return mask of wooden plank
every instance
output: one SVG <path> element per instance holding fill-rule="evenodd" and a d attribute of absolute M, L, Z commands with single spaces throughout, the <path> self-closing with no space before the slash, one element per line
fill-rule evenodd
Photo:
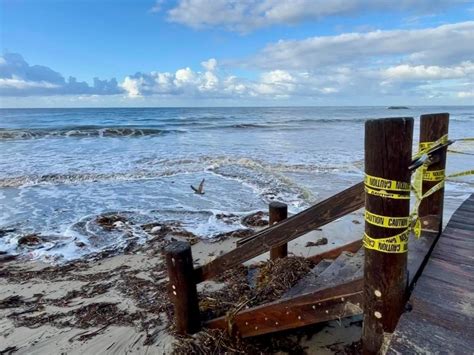
<path fill-rule="evenodd" d="M 460 333 L 419 317 L 409 320 L 406 318 L 402 317 L 397 328 L 403 329 L 403 334 L 397 330 L 393 335 L 387 354 L 393 355 L 408 354 L 472 354 L 472 350 L 474 346 L 472 340 L 472 334 Z"/>
<path fill-rule="evenodd" d="M 235 320 L 243 333 L 242 336 L 246 337 L 278 331 L 339 318 L 344 312 L 340 313 L 342 309 L 349 307 L 336 303 L 331 303 L 323 304 L 329 313 L 315 313 L 312 307 L 313 303 L 319 298 L 332 294 L 336 298 L 335 294 L 340 288 L 344 288 L 344 285 L 353 285 L 354 297 L 362 291 L 362 277 L 358 276 L 356 280 L 350 281 L 343 284 L 321 290 L 316 289 L 308 294 L 287 294 L 292 298 L 282 298 L 281 300 L 244 310 L 237 314 Z M 410 284 L 414 282 L 414 275 L 418 275 L 418 270 L 435 240 L 428 232 L 423 232 L 422 237 L 418 240 L 411 238 L 411 243 L 409 249 L 413 257 L 408 259 L 409 281 Z M 218 328 L 227 329 L 227 323 L 224 316 L 207 322 L 206 326 L 213 328 Z M 302 321 L 289 318 L 288 323 L 281 323 L 282 316 L 296 315 L 296 314 L 303 313 L 311 315 Z M 315 268 L 316 270 L 321 265 L 319 269 L 316 273 L 321 275 L 329 266 L 324 257 Z M 251 329 L 251 325 L 259 327 L 257 330 Z M 307 302 L 300 308 L 296 307 L 303 302 Z M 260 320 L 258 324 L 253 323 L 254 319 Z M 275 327 L 274 322 L 279 322 L 278 327 Z M 333 255 L 332 251 L 328 251 L 329 255 Z M 316 257 L 324 255 L 325 253 L 314 256 Z M 346 297 L 345 299 L 354 302 L 351 299 Z M 307 308 L 310 303 L 312 308 Z M 348 316 L 353 315 L 358 313 L 345 315 Z M 358 303 L 363 304 L 359 299 Z M 333 317 L 336 313 L 337 317 Z"/>
<path fill-rule="evenodd" d="M 421 236 L 418 240 L 412 233 L 409 238 L 408 255 L 407 265 L 408 273 L 408 284 L 411 289 L 420 275 L 422 271 L 424 266 L 428 260 L 430 254 L 438 238 L 437 233 L 423 231 Z"/>
<path fill-rule="evenodd" d="M 424 270 L 417 283 L 409 301 L 412 306 L 412 311 L 403 314 L 393 335 L 388 354 L 412 353 L 449 353 L 458 354 L 471 353 L 474 348 L 474 315 L 472 311 L 474 304 L 474 233 L 469 227 L 474 225 L 474 210 L 468 211 L 467 207 L 471 206 L 474 199 L 473 193 L 468 200 L 455 212 L 452 219 L 439 239 Z M 466 229 L 460 229 L 458 221 L 461 214 L 465 220 Z"/>
<path fill-rule="evenodd" d="M 323 260 L 324 259 L 336 259 L 341 253 L 345 251 L 354 253 L 358 251 L 362 246 L 362 242 L 361 240 L 357 240 L 339 247 L 334 248 L 326 251 L 319 254 L 314 255 L 307 258 L 316 264 Z"/>
<path fill-rule="evenodd" d="M 359 183 L 283 221 L 258 233 L 253 239 L 231 251 L 219 257 L 207 264 L 195 269 L 195 276 L 197 283 L 214 277 L 229 269 L 234 266 L 253 258 L 271 249 L 272 247 L 280 245 L 299 237 L 315 229 L 331 222 L 341 217 L 362 207 L 364 203 L 364 187 L 363 183 Z"/>
<path fill-rule="evenodd" d="M 303 326 L 362 313 L 362 306 L 363 298 L 362 294 L 363 284 L 363 280 L 359 279 L 328 289 L 321 290 L 311 293 L 298 296 L 294 298 L 281 300 L 250 309 L 242 311 L 235 316 L 232 321 L 234 331 L 242 337 L 249 337 Z M 206 327 L 227 329 L 227 322 L 226 317 L 220 317 L 206 323 Z"/>
<path fill-rule="evenodd" d="M 334 262 L 318 275 L 310 273 L 303 278 L 282 296 L 285 298 L 294 297 L 298 295 L 316 291 L 320 289 L 333 287 L 336 285 L 350 281 L 362 277 L 363 256 L 364 254 L 362 249 L 356 255 L 346 252 L 342 253 Z"/>
<path fill-rule="evenodd" d="M 242 336 L 247 337 L 293 328 L 325 321 L 341 317 L 341 313 L 347 316 L 354 315 L 360 313 L 345 313 L 340 311 L 351 306 L 345 306 L 338 303 L 326 303 L 318 302 L 325 310 L 323 315 L 321 312 L 317 313 L 312 307 L 317 300 L 323 297 L 331 294 L 337 299 L 337 294 L 341 288 L 345 290 L 345 285 L 352 285 L 355 299 L 344 297 L 350 302 L 362 305 L 362 286 L 363 280 L 360 275 L 356 280 L 350 281 L 335 287 L 316 290 L 309 293 L 297 295 L 289 295 L 293 298 L 282 298 L 281 300 L 245 310 L 237 314 L 235 318 L 236 326 L 240 331 Z M 424 232 L 422 238 L 413 242 L 410 247 L 414 257 L 408 259 L 409 280 L 410 284 L 414 282 L 414 275 L 418 274 L 418 269 L 421 265 L 435 239 L 430 237 L 427 232 Z M 207 327 L 227 329 L 227 323 L 225 317 L 221 317 L 210 321 L 206 324 Z M 310 316 L 302 320 L 296 318 L 298 313 L 303 313 Z M 321 273 L 330 266 L 326 264 L 317 273 Z M 280 321 L 289 315 L 294 315 L 286 322 Z M 253 320 L 258 320 L 256 325 Z M 275 327 L 275 322 L 280 323 Z M 321 263 L 326 262 L 321 259 Z M 255 330 L 255 326 L 260 328 Z M 297 307 L 301 304 L 301 308 Z M 327 309 L 329 313 L 325 312 Z"/>

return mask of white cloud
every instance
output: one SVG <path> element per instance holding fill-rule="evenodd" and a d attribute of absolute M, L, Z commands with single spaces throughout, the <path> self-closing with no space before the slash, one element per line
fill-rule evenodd
<path fill-rule="evenodd" d="M 140 85 L 143 84 L 143 80 L 139 79 L 140 78 L 132 79 L 133 78 L 127 76 L 124 80 L 121 86 L 128 94 L 129 97 L 137 97 L 141 96 L 140 91 Z"/>
<path fill-rule="evenodd" d="M 40 65 L 29 65 L 20 54 L 12 53 L 7 53 L 0 57 L 0 94 L 4 96 L 65 95 L 92 95 L 96 94 L 105 95 L 119 94 L 122 90 L 118 87 L 117 82 L 114 78 L 110 80 L 102 80 L 95 78 L 92 86 L 85 82 L 78 82 L 75 77 L 70 77 L 66 80 L 61 74 L 48 67 Z"/>
<path fill-rule="evenodd" d="M 255 90 L 257 94 L 270 95 L 288 95 L 296 89 L 295 79 L 289 72 L 282 70 L 275 70 L 269 72 L 263 73 L 261 76 L 260 82 L 255 85 Z"/>
<path fill-rule="evenodd" d="M 49 89 L 58 88 L 60 85 L 50 83 L 45 81 L 29 81 L 16 78 L 0 78 L 0 90 L 6 90 L 10 89 L 21 90 L 25 90 L 33 88 L 40 88 Z"/>
<path fill-rule="evenodd" d="M 197 79 L 195 73 L 188 67 L 186 68 L 177 70 L 175 74 L 175 79 L 174 81 L 176 86 L 179 87 L 195 83 Z"/>
<path fill-rule="evenodd" d="M 373 65 L 393 64 L 401 60 L 414 64 L 432 65 L 457 63 L 474 58 L 474 46 L 469 44 L 474 42 L 474 21 L 470 21 L 431 28 L 414 30 L 381 30 L 364 33 L 349 33 L 333 36 L 321 36 L 313 37 L 302 40 L 287 40 L 268 45 L 258 54 L 250 64 L 267 70 L 278 69 L 319 69 L 326 66 L 339 66 L 350 63 L 355 64 Z"/>
<path fill-rule="evenodd" d="M 169 20 L 178 23 L 194 28 L 220 27 L 232 31 L 249 32 L 258 28 L 282 24 L 286 25 L 298 23 L 304 21 L 317 20 L 323 17 L 341 15 L 355 15 L 359 13 L 366 13 L 372 11 L 405 11 L 416 14 L 422 14 L 431 13 L 447 7 L 453 6 L 464 2 L 460 0 L 402 0 L 396 1 L 388 0 L 263 0 L 180 0 L 177 5 L 168 12 Z M 160 7 L 162 1 L 158 1 L 156 7 Z"/>
<path fill-rule="evenodd" d="M 166 96 L 173 95 L 188 97 L 219 98 L 250 97 L 262 96 L 267 97 L 286 97 L 306 85 L 303 81 L 309 80 L 303 75 L 295 74 L 295 76 L 284 70 L 276 70 L 262 73 L 258 80 L 245 80 L 232 75 L 220 75 L 216 60 L 212 59 L 201 63 L 208 70 L 203 72 L 196 72 L 188 68 L 179 69 L 174 74 L 154 72 L 150 73 L 139 73 L 125 78 L 121 86 L 131 98 L 155 95 L 162 95 Z"/>
<path fill-rule="evenodd" d="M 381 75 L 385 80 L 390 81 L 426 80 L 433 80 L 456 79 L 465 78 L 474 75 L 474 62 L 466 61 L 459 65 L 447 67 L 435 66 L 429 66 L 421 65 L 413 66 L 406 64 L 390 67 L 381 71 Z"/>
<path fill-rule="evenodd" d="M 237 103 L 241 100 L 279 100 L 292 99 L 312 100 L 323 97 L 336 100 L 356 100 L 361 97 L 368 99 L 397 97 L 422 98 L 446 97 L 458 102 L 468 101 L 472 96 L 472 84 L 474 80 L 474 46 L 467 45 L 474 42 L 474 21 L 416 30 L 373 31 L 365 33 L 348 33 L 335 36 L 319 36 L 302 40 L 282 41 L 269 45 L 246 62 L 237 62 L 250 69 L 251 77 L 236 76 L 229 64 L 222 68 L 214 57 L 200 63 L 201 69 L 186 67 L 170 72 L 155 71 L 144 73 L 139 72 L 126 76 L 119 85 L 115 79 L 107 80 L 94 79 L 93 85 L 78 81 L 74 78 L 65 79 L 61 74 L 45 66 L 29 65 L 20 55 L 10 54 L 0 57 L 0 94 L 5 96 L 78 95 L 82 96 L 123 94 L 123 100 L 134 99 L 134 104 L 150 98 L 167 100 L 202 101 L 233 100 Z"/>
<path fill-rule="evenodd" d="M 197 95 L 202 92 L 213 92 L 217 91 L 219 84 L 219 78 L 214 72 L 217 66 L 217 62 L 214 58 L 202 63 L 203 66 L 213 70 L 212 71 L 194 72 L 190 67 L 179 69 L 174 73 L 164 72 L 138 73 L 125 78 L 121 86 L 127 93 L 129 97 L 136 97 L 154 95 Z"/>
<path fill-rule="evenodd" d="M 462 99 L 469 98 L 474 98 L 474 90 L 472 91 L 462 91 L 457 93 L 457 96 L 460 98 L 464 98 Z"/>
<path fill-rule="evenodd" d="M 217 60 L 214 58 L 210 58 L 209 60 L 201 62 L 201 65 L 208 71 L 214 71 L 217 67 Z"/>

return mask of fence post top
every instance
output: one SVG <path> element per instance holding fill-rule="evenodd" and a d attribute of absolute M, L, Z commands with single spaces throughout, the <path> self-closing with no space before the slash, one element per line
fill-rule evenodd
<path fill-rule="evenodd" d="M 278 209 L 282 208 L 286 208 L 288 207 L 287 204 L 280 202 L 276 201 L 272 201 L 271 203 L 270 201 L 269 207 L 272 208 Z"/>
<path fill-rule="evenodd" d="M 415 118 L 411 117 L 405 116 L 407 117 L 395 117 L 377 118 L 366 119 L 366 124 L 369 123 L 376 123 L 374 122 L 381 123 L 393 122 L 408 121 L 413 121 L 414 119 Z"/>
<path fill-rule="evenodd" d="M 437 113 L 423 114 L 419 116 L 422 118 L 440 118 L 449 117 L 450 114 L 446 112 L 442 112 L 444 113 Z"/>
<path fill-rule="evenodd" d="M 173 242 L 166 246 L 165 249 L 165 253 L 170 254 L 178 254 L 186 251 L 190 249 L 191 249 L 190 243 L 185 241 L 173 241 Z"/>

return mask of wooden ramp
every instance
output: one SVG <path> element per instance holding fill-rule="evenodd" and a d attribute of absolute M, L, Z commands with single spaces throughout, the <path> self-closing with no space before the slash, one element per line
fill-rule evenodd
<path fill-rule="evenodd" d="M 317 263 L 310 273 L 296 284 L 277 301 L 242 310 L 233 316 L 231 321 L 233 330 L 243 338 L 296 328 L 308 325 L 351 316 L 363 313 L 363 274 L 364 252 L 360 242 L 354 242 L 349 244 L 309 258 Z M 427 257 L 432 246 L 436 240 L 437 234 L 424 232 L 421 238 L 417 239 L 412 235 L 409 245 L 408 261 L 409 283 L 413 283 Z M 227 329 L 229 320 L 225 317 L 219 317 L 206 323 L 205 327 Z"/>
<path fill-rule="evenodd" d="M 474 194 L 468 198 L 454 214 L 439 239 L 426 266 L 417 282 L 409 301 L 412 307 L 412 311 L 403 314 L 393 335 L 388 353 L 393 354 L 431 353 L 472 354 L 474 347 Z"/>
<path fill-rule="evenodd" d="M 273 302 L 240 311 L 231 320 L 234 331 L 242 337 L 248 337 L 300 327 L 307 325 L 362 313 L 363 287 L 362 270 L 363 262 L 363 248 L 356 253 L 343 252 L 332 262 L 325 259 L 315 266 L 311 272 L 278 300 Z M 206 327 L 227 329 L 227 317 L 221 317 L 207 322 Z"/>

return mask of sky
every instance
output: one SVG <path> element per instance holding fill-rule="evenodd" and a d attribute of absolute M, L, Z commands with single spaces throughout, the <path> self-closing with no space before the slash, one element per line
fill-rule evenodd
<path fill-rule="evenodd" d="M 26 0 L 0 0 L 0 107 L 137 107 L 216 106 L 370 105 L 474 105 L 474 0 L 330 0 Z"/>

